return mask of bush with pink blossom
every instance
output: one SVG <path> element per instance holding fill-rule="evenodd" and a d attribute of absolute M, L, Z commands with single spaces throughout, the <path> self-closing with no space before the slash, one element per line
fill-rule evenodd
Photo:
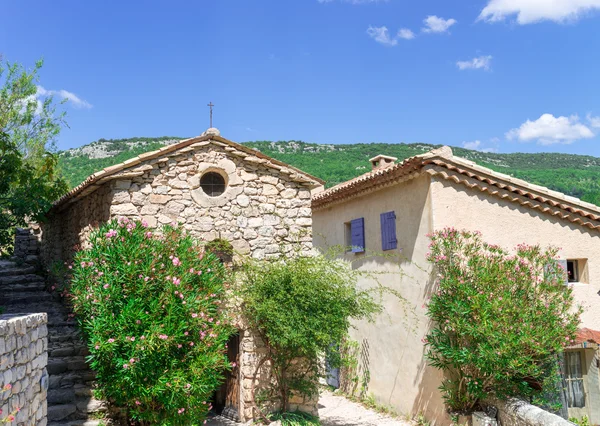
<path fill-rule="evenodd" d="M 432 234 L 428 260 L 435 265 L 438 286 L 427 306 L 433 325 L 425 340 L 430 365 L 444 370 L 445 378 L 441 387 L 448 408 L 452 411 L 471 411 L 480 400 L 491 396 L 502 398 L 514 396 L 531 397 L 540 404 L 552 403 L 558 363 L 555 356 L 572 343 L 579 323 L 581 308 L 575 306 L 571 288 L 565 284 L 565 272 L 557 261 L 557 249 L 537 246 L 519 245 L 511 252 L 483 241 L 480 233 L 445 229 Z"/>
<path fill-rule="evenodd" d="M 140 424 L 183 425 L 201 424 L 209 411 L 211 395 L 221 384 L 226 370 L 230 368 L 226 354 L 226 345 L 232 329 L 221 305 L 226 292 L 225 271 L 215 255 L 208 254 L 177 226 L 166 226 L 156 233 L 141 222 L 122 218 L 103 225 L 90 236 L 90 248 L 78 252 L 75 257 L 71 276 L 71 296 L 74 309 L 89 346 L 89 364 L 96 373 L 100 396 L 117 406 L 126 409 L 128 417 Z"/>

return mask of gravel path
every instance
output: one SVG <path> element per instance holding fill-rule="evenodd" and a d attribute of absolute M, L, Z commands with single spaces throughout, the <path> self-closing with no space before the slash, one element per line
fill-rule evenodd
<path fill-rule="evenodd" d="M 375 412 L 345 398 L 334 394 L 330 392 L 322 392 L 319 402 L 319 415 L 322 426 L 412 426 L 414 423 L 392 418 L 388 416 Z"/>
<path fill-rule="evenodd" d="M 330 392 L 322 392 L 319 402 L 319 415 L 322 426 L 413 426 L 414 423 L 392 418 L 388 416 L 370 410 L 341 396 L 336 395 Z M 241 424 L 230 421 L 219 416 L 209 420 L 206 426 L 241 426 Z"/>

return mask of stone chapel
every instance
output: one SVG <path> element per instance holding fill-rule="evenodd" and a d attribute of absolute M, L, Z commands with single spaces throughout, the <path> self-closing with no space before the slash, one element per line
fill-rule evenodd
<path fill-rule="evenodd" d="M 48 267 L 55 262 L 70 261 L 77 248 L 85 245 L 90 231 L 101 223 L 120 217 L 145 220 L 151 228 L 176 221 L 193 236 L 204 242 L 220 237 L 231 243 L 237 256 L 250 256 L 257 259 L 274 259 L 284 256 L 292 250 L 294 243 L 299 243 L 305 252 L 312 250 L 312 228 L 311 195 L 323 190 L 324 181 L 254 150 L 223 138 L 217 128 L 211 128 L 198 137 L 187 139 L 141 155 L 93 174 L 54 204 L 42 226 L 40 254 L 44 265 Z M 261 342 L 251 330 L 244 330 L 242 325 L 239 333 L 230 344 L 229 356 L 232 361 L 237 360 L 238 367 L 230 374 L 215 406 L 231 418 L 246 421 L 254 417 L 251 392 L 253 385 L 255 367 L 261 351 Z M 305 401 L 297 398 L 294 402 L 295 408 L 316 414 L 316 401 Z"/>

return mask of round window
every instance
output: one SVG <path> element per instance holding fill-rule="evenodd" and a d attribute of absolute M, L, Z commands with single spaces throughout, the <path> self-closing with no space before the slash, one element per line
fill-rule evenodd
<path fill-rule="evenodd" d="M 208 172 L 203 174 L 200 180 L 200 185 L 205 194 L 209 196 L 214 197 L 218 196 L 224 193 L 226 184 L 224 178 L 221 174 L 214 172 Z"/>

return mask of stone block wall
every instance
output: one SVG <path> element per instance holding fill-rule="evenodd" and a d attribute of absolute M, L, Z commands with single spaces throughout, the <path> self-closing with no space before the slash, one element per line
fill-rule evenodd
<path fill-rule="evenodd" d="M 507 401 L 488 401 L 489 405 L 495 406 L 498 410 L 497 418 L 502 426 L 573 426 L 573 423 L 543 409 L 518 399 L 511 399 Z"/>
<path fill-rule="evenodd" d="M 36 224 L 32 224 L 30 228 L 26 229 L 20 228 L 16 228 L 14 242 L 14 252 L 13 257 L 31 264 L 37 263 L 39 259 L 39 254 L 40 248 L 39 243 L 41 228 Z"/>
<path fill-rule="evenodd" d="M 241 422 L 259 418 L 255 398 L 263 390 L 268 389 L 272 390 L 270 365 L 268 361 L 262 364 L 260 364 L 267 354 L 267 349 L 262 338 L 257 333 L 252 330 L 244 330 L 240 343 L 241 363 L 240 376 L 241 384 L 240 389 L 241 393 L 240 414 L 239 412 Z M 318 416 L 318 397 L 310 398 L 293 394 L 290 399 L 290 411 L 299 411 Z M 266 411 L 275 411 L 281 408 L 278 406 L 268 406 Z M 300 359 L 297 363 L 301 363 Z"/>
<path fill-rule="evenodd" d="M 6 420 L 8 425 L 46 426 L 48 374 L 46 370 L 47 360 L 47 313 L 24 315 L 0 315 L 0 408 L 2 412 L 0 416 L 0 423 Z M 9 416 L 15 416 L 13 421 L 8 420 Z"/>
<path fill-rule="evenodd" d="M 315 182 L 302 177 L 296 171 L 240 151 L 217 141 L 203 141 L 140 163 L 108 177 L 105 181 L 86 190 L 86 194 L 68 204 L 52 210 L 48 222 L 43 225 L 42 255 L 46 264 L 56 260 L 68 261 L 74 248 L 84 244 L 90 231 L 101 223 L 119 217 L 145 220 L 151 228 L 178 221 L 194 236 L 206 242 L 221 237 L 231 242 L 237 253 L 258 258 L 276 258 L 290 253 L 296 241 L 305 252 L 312 249 L 311 189 L 315 188 Z M 207 171 L 218 172 L 226 179 L 226 191 L 216 198 L 206 195 L 200 186 L 200 177 Z"/>

